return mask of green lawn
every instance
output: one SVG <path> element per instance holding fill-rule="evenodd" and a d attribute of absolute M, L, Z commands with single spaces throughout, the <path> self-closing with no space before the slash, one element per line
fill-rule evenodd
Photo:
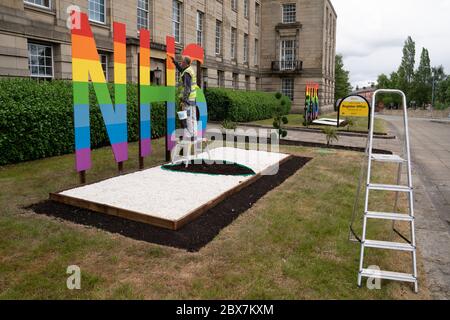
<path fill-rule="evenodd" d="M 70 155 L 8 166 L 0 167 L 0 209 L 0 299 L 82 299 L 86 298 L 207 299 L 389 299 L 430 298 L 423 284 L 420 295 L 414 295 L 407 284 L 389 282 L 383 283 L 382 290 L 371 291 L 365 288 L 357 289 L 356 282 L 360 246 L 347 241 L 348 227 L 362 154 L 349 152 L 292 147 L 285 147 L 281 151 L 314 158 L 307 166 L 267 195 L 218 235 L 215 240 L 197 253 L 190 253 L 180 250 L 137 241 L 118 235 L 35 214 L 23 208 L 48 198 L 48 193 L 76 186 L 77 177 L 74 171 L 74 156 Z M 109 147 L 93 151 L 94 168 L 87 173 L 89 181 L 116 175 L 116 167 Z M 408 262 L 401 263 L 398 253 L 374 251 L 369 263 L 395 269 L 402 265 L 409 266 Z M 70 265 L 79 265 L 82 272 L 81 291 L 66 290 L 66 268 Z M 147 162 L 147 167 L 163 162 L 163 140 L 157 140 L 154 144 L 154 154 Z M 126 166 L 129 171 L 137 168 L 137 144 L 131 144 L 131 159 Z M 390 224 L 376 224 L 373 233 L 389 235 Z M 380 179 L 392 180 L 394 169 L 386 169 Z M 383 205 L 390 199 L 381 195 L 374 201 Z"/>
<path fill-rule="evenodd" d="M 352 127 L 347 126 L 339 128 L 340 131 L 345 131 L 349 130 L 359 132 L 368 132 L 368 118 L 363 118 L 355 117 L 350 119 L 352 119 L 354 123 Z M 287 116 L 289 122 L 286 127 L 304 127 L 304 116 L 300 114 L 291 114 Z M 387 133 L 387 129 L 386 122 L 381 119 L 376 119 L 374 131 L 381 134 Z M 275 119 L 268 119 L 266 120 L 256 121 L 250 123 L 253 124 L 268 126 L 272 126 Z M 320 118 L 329 118 L 336 119 L 338 114 L 332 113 L 321 116 Z M 324 126 L 311 125 L 309 128 L 323 128 Z"/>

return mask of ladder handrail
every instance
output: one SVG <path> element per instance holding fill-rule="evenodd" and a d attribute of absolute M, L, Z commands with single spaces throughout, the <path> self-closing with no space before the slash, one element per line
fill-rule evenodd
<path fill-rule="evenodd" d="M 404 92 L 398 89 L 379 89 L 374 92 L 372 99 L 371 118 L 371 130 L 369 139 L 371 139 L 370 146 L 369 150 L 372 151 L 374 123 L 376 98 L 378 94 L 385 93 L 391 93 L 398 94 L 402 97 L 403 105 L 404 129 L 405 136 L 406 158 L 408 162 L 408 170 L 411 172 L 408 172 L 408 187 L 413 188 L 412 174 L 411 169 L 411 157 L 410 148 L 409 127 L 407 101 L 406 96 Z"/>
<path fill-rule="evenodd" d="M 367 178 L 364 213 L 363 226 L 361 241 L 360 264 L 358 278 L 358 285 L 361 286 L 362 282 L 362 276 L 368 276 L 364 271 L 364 257 L 365 247 L 371 247 L 366 242 L 367 227 L 369 207 L 369 192 L 371 185 L 372 167 L 375 115 L 377 95 L 385 93 L 398 94 L 402 97 L 403 107 L 405 150 L 404 151 L 407 163 L 408 191 L 409 209 L 411 233 L 412 241 L 411 240 L 412 252 L 412 263 L 413 273 L 408 279 L 414 281 L 414 290 L 418 293 L 418 279 L 416 255 L 416 241 L 415 232 L 414 209 L 413 184 L 411 164 L 411 154 L 410 147 L 409 128 L 407 106 L 407 98 L 403 91 L 396 89 L 377 89 L 372 96 L 372 106 L 370 114 L 370 124 L 368 140 L 368 151 L 366 152 L 368 157 Z M 398 276 L 392 277 L 386 272 L 380 278 L 404 281 L 406 279 Z M 378 248 L 393 249 L 384 243 L 382 243 Z M 398 190 L 391 190 L 385 186 L 379 190 L 396 191 L 398 196 Z M 398 178 L 400 181 L 401 173 L 401 163 L 399 166 Z"/>

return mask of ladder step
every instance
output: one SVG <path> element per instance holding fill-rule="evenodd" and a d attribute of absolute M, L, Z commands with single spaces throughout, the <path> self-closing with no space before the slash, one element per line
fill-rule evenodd
<path fill-rule="evenodd" d="M 412 245 L 407 243 L 389 242 L 383 241 L 367 240 L 363 242 L 363 246 L 370 248 L 374 248 L 392 250 L 406 251 L 413 252 L 416 248 Z"/>
<path fill-rule="evenodd" d="M 386 271 L 382 271 L 370 269 L 363 269 L 361 272 L 361 276 L 364 277 L 382 279 L 398 281 L 410 282 L 414 283 L 418 280 L 411 274 L 402 273 Z"/>
<path fill-rule="evenodd" d="M 375 161 L 382 162 L 399 163 L 403 163 L 407 162 L 406 160 L 397 155 L 376 154 L 372 154 L 372 160 Z"/>
<path fill-rule="evenodd" d="M 382 212 L 367 212 L 366 215 L 367 218 L 374 219 L 392 220 L 395 221 L 413 221 L 414 217 L 411 216 L 406 214 L 386 213 Z"/>
<path fill-rule="evenodd" d="M 369 184 L 368 187 L 369 190 L 384 191 L 406 192 L 409 192 L 413 189 L 407 186 L 392 185 L 376 184 Z"/>

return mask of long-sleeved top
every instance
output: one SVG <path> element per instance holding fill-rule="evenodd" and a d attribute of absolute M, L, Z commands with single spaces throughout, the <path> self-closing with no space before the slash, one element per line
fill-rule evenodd
<path fill-rule="evenodd" d="M 189 104 L 189 97 L 191 93 L 192 81 L 191 75 L 189 73 L 185 73 L 182 80 L 183 82 L 183 96 L 182 101 L 187 104 Z M 180 73 L 185 72 L 183 71 L 187 68 L 182 68 L 180 64 L 176 61 L 174 61 L 174 63 L 177 69 Z"/>

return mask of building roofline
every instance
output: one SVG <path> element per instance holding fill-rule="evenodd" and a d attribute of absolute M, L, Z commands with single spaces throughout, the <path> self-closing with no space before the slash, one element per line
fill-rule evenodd
<path fill-rule="evenodd" d="M 333 5 L 331 0 L 327 0 L 327 1 L 332 9 L 334 13 L 336 18 L 338 17 L 337 13 Z"/>
<path fill-rule="evenodd" d="M 354 94 L 365 93 L 371 92 L 374 92 L 378 89 L 375 87 L 368 87 L 366 88 L 362 88 L 358 90 L 355 90 L 350 93 Z"/>

